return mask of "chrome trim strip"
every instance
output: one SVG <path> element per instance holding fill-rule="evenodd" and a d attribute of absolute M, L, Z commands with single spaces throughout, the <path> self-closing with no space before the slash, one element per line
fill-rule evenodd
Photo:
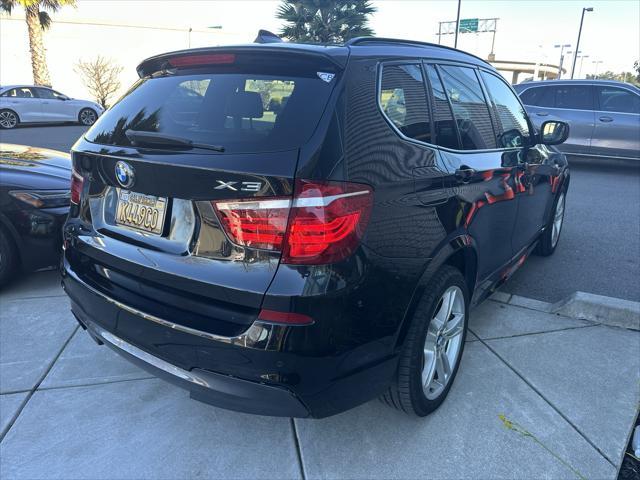
<path fill-rule="evenodd" d="M 144 312 L 129 306 L 108 296 L 92 287 L 78 277 L 73 271 L 66 269 L 66 274 L 71 277 L 92 293 L 100 297 L 104 300 L 132 314 L 168 328 L 215 341 L 230 344 L 239 344 L 245 346 L 251 346 L 258 341 L 263 340 L 269 337 L 268 327 L 260 322 L 255 322 L 243 333 L 234 337 L 228 337 L 209 333 L 174 323 Z"/>
<path fill-rule="evenodd" d="M 263 209 L 290 208 L 291 204 L 291 200 L 276 199 L 278 200 L 251 200 L 241 201 L 219 202 L 215 202 L 216 206 L 219 210 L 248 210 Z"/>
<path fill-rule="evenodd" d="M 640 157 L 628 157 L 611 155 L 603 154 L 591 154 L 583 153 L 565 152 L 561 152 L 564 154 L 569 156 L 586 157 L 607 158 L 625 160 L 640 160 Z"/>
<path fill-rule="evenodd" d="M 202 378 L 186 370 L 180 368 L 174 365 L 148 353 L 140 349 L 120 338 L 108 332 L 92 322 L 87 322 L 90 329 L 103 340 L 123 351 L 152 366 L 172 375 L 179 378 L 198 385 L 209 388 L 210 386 L 208 382 Z"/>

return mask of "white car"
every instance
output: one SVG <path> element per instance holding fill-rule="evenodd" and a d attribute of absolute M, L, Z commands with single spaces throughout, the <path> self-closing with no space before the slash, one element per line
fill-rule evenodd
<path fill-rule="evenodd" d="M 0 128 L 11 129 L 22 123 L 78 122 L 83 125 L 91 126 L 104 111 L 103 107 L 92 101 L 74 99 L 47 87 L 23 85 L 0 86 Z"/>

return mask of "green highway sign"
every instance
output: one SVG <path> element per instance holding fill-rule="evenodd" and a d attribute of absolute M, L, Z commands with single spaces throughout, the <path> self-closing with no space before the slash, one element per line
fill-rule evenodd
<path fill-rule="evenodd" d="M 478 28 L 479 20 L 478 18 L 474 18 L 470 19 L 461 19 L 459 25 L 459 31 L 463 33 L 466 32 L 478 32 Z"/>

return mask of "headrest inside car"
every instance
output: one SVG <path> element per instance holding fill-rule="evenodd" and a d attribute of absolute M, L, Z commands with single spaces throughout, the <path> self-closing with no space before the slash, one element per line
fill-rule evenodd
<path fill-rule="evenodd" d="M 259 93 L 255 92 L 235 92 L 227 101 L 225 112 L 227 116 L 245 118 L 261 118 L 264 112 L 263 108 L 262 99 Z"/>

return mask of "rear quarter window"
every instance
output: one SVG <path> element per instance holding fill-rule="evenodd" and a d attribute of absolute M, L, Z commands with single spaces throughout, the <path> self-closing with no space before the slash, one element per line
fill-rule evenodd
<path fill-rule="evenodd" d="M 412 64 L 408 65 L 384 65 L 382 72 L 381 87 L 379 95 L 380 108 L 389 121 L 405 136 L 427 143 L 431 143 L 431 130 L 428 106 L 424 81 L 420 65 Z"/>

